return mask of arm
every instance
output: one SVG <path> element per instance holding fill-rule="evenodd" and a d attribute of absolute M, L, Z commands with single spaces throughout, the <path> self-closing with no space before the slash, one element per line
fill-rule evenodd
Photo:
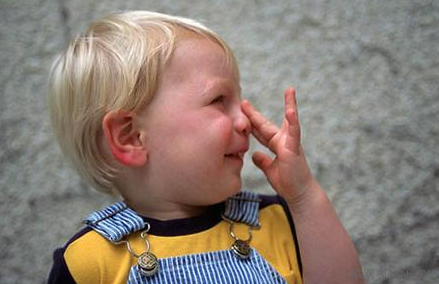
<path fill-rule="evenodd" d="M 252 123 L 252 133 L 258 141 L 277 156 L 273 159 L 261 152 L 253 153 L 253 161 L 264 173 L 272 187 L 286 200 L 295 224 L 303 266 L 303 277 L 304 283 L 364 283 L 361 277 L 354 277 L 356 272 L 362 271 L 354 246 L 325 193 L 313 176 L 310 171 L 300 143 L 300 128 L 295 97 L 295 90 L 291 88 L 285 91 L 285 117 L 281 129 L 268 120 L 247 101 L 242 101 L 242 109 Z"/>

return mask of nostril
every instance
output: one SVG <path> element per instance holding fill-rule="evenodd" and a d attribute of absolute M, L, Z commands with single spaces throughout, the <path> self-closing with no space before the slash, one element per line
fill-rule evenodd
<path fill-rule="evenodd" d="M 237 131 L 245 136 L 248 136 L 250 134 L 251 130 L 250 126 L 247 124 L 242 124 L 238 129 L 237 127 Z"/>
<path fill-rule="evenodd" d="M 236 117 L 234 122 L 235 126 L 235 130 L 240 133 L 246 136 L 250 135 L 251 131 L 251 124 L 247 116 L 242 112 L 239 113 L 241 114 Z"/>

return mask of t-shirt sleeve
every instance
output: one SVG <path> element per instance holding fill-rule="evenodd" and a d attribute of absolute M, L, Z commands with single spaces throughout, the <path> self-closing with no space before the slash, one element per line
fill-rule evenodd
<path fill-rule="evenodd" d="M 50 284 L 69 284 L 73 283 L 74 284 L 75 282 L 67 266 L 64 256 L 64 249 L 61 248 L 56 250 L 55 251 L 53 255 L 53 265 L 50 272 L 49 279 L 47 283 Z"/>
<path fill-rule="evenodd" d="M 83 236 L 91 230 L 90 228 L 86 227 L 77 232 L 62 248 L 57 248 L 53 254 L 53 264 L 49 276 L 48 284 L 64 283 L 68 284 L 72 283 L 76 283 L 72 274 L 68 267 L 65 255 L 67 250 L 72 243 Z"/>
<path fill-rule="evenodd" d="M 285 200 L 279 195 L 260 195 L 261 201 L 260 208 L 263 208 L 271 204 L 280 204 L 282 207 L 288 220 L 290 226 L 291 232 L 293 236 L 294 244 L 297 249 L 296 250 L 299 269 L 302 276 L 302 265 L 301 261 L 300 250 L 298 241 L 295 228 L 293 216 L 292 216 L 288 206 Z"/>

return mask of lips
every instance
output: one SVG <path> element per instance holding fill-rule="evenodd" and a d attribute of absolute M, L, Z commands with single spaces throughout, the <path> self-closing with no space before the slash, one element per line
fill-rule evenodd
<path fill-rule="evenodd" d="M 225 157 L 225 161 L 229 161 L 229 162 L 238 164 L 241 167 L 243 165 L 244 161 L 243 159 L 244 153 L 233 153 L 229 154 L 226 154 Z"/>
<path fill-rule="evenodd" d="M 234 153 L 230 154 L 226 154 L 225 156 L 231 158 L 237 158 L 242 160 L 244 155 L 244 153 Z"/>
<path fill-rule="evenodd" d="M 242 161 L 246 152 L 247 152 L 249 148 L 248 144 L 246 144 L 236 148 L 233 150 L 229 152 L 231 153 L 226 154 L 225 157 L 230 158 L 238 159 Z"/>

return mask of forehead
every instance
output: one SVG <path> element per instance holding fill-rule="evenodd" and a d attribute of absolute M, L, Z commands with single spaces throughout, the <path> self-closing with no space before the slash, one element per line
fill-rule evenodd
<path fill-rule="evenodd" d="M 176 31 L 176 45 L 173 53 L 173 57 L 183 52 L 187 54 L 196 53 L 201 61 L 201 56 L 208 58 L 207 54 L 202 54 L 201 51 L 209 53 L 212 57 L 213 60 L 213 53 L 215 50 L 216 54 L 214 55 L 221 55 L 223 61 L 225 66 L 232 69 L 239 79 L 239 71 L 236 60 L 234 56 L 233 51 L 229 48 L 227 44 L 220 39 L 208 34 L 203 34 L 188 30 L 184 28 L 178 28 Z"/>
<path fill-rule="evenodd" d="M 189 83 L 191 82 L 196 83 L 204 82 L 203 85 L 214 81 L 221 82 L 227 82 L 236 86 L 233 87 L 239 88 L 239 73 L 233 59 L 229 58 L 227 51 L 219 44 L 208 38 L 198 35 L 191 35 L 183 38 L 178 41 L 175 49 L 162 75 L 162 80 L 168 83 L 176 84 Z"/>

